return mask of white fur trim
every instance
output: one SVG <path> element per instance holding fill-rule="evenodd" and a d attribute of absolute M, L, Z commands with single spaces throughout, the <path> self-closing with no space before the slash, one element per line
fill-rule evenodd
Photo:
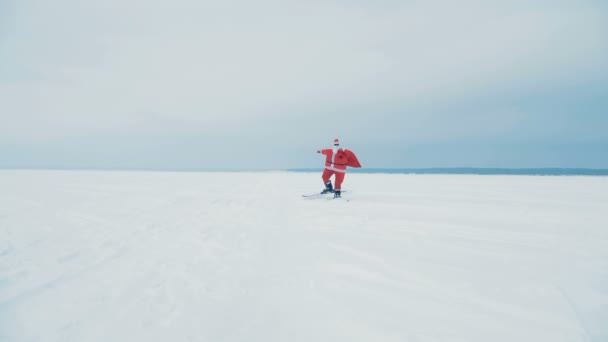
<path fill-rule="evenodd" d="M 342 173 L 346 173 L 346 170 L 344 169 L 339 169 L 332 167 L 325 167 L 325 169 L 326 169 L 337 172 Z"/>

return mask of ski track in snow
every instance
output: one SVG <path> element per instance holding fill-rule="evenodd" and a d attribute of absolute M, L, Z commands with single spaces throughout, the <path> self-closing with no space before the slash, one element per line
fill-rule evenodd
<path fill-rule="evenodd" d="M 476 341 L 607 341 L 608 337 L 608 177 L 551 177 L 347 174 L 342 200 L 314 200 L 300 196 L 322 190 L 321 174 L 272 172 L 258 173 L 192 173 L 64 171 L 5 171 L 0 171 L 0 341 Z"/>

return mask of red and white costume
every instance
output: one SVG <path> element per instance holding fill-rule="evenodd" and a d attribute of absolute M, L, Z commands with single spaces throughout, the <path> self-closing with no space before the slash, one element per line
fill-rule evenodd
<path fill-rule="evenodd" d="M 347 166 L 356 168 L 360 168 L 361 166 L 355 154 L 350 150 L 339 147 L 339 141 L 336 137 L 334 141 L 334 149 L 325 149 L 317 151 L 319 153 L 324 154 L 326 159 L 325 166 L 322 176 L 325 185 L 329 182 L 332 175 L 335 175 L 335 190 L 340 192 L 342 182 L 343 182 Z"/>

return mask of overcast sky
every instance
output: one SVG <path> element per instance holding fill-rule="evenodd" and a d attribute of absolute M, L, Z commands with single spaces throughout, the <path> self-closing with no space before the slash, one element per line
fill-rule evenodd
<path fill-rule="evenodd" d="M 155 0 L 0 0 L 0 167 L 27 168 L 216 169 L 275 169 L 322 166 L 322 160 L 314 151 L 327 146 L 337 137 L 356 153 L 364 167 L 577 167 L 608 168 L 608 1 L 560 0 L 367 1 L 355 0 L 317 1 L 262 0 L 254 1 Z"/>

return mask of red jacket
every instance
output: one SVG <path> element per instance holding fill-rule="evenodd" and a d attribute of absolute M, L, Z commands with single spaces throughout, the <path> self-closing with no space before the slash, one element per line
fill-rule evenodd
<path fill-rule="evenodd" d="M 326 159 L 325 168 L 328 169 L 340 172 L 345 172 L 347 166 L 356 168 L 360 168 L 361 166 L 356 156 L 352 151 L 345 149 L 339 148 L 334 157 L 333 149 L 324 149 L 317 152 L 325 155 Z"/>

